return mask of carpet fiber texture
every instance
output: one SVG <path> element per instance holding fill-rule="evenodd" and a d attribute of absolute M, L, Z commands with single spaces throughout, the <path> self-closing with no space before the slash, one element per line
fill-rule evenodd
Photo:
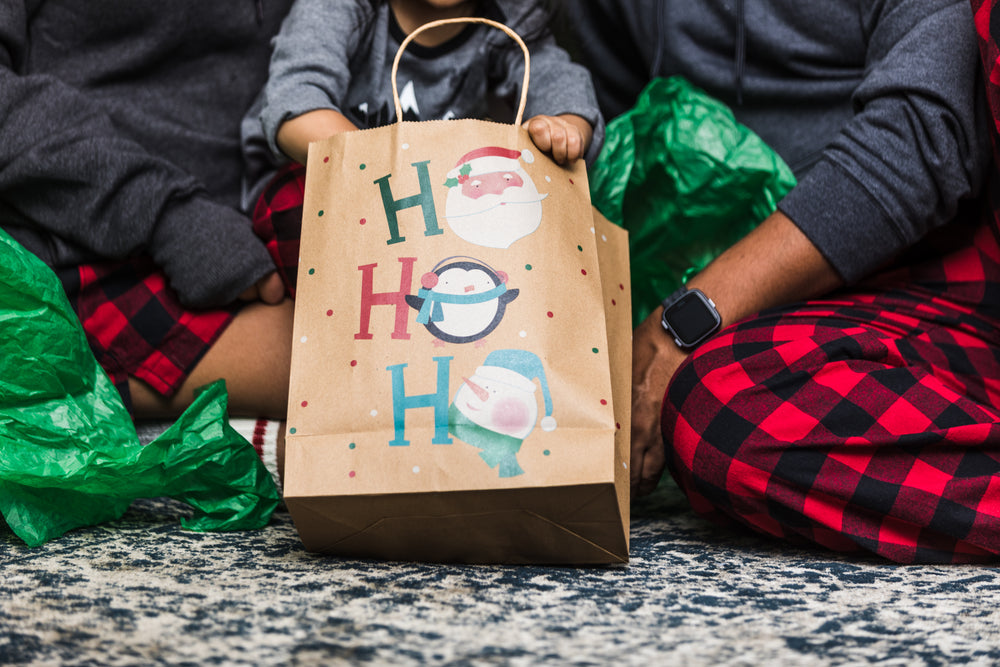
<path fill-rule="evenodd" d="M 313 664 L 442 665 L 651 665 L 807 665 L 822 664 L 941 665 L 992 665 L 1000 663 L 1000 568 L 981 566 L 898 566 L 879 561 L 795 548 L 709 524 L 692 515 L 676 487 L 666 483 L 657 494 L 634 509 L 630 565 L 598 568 L 464 566 L 346 560 L 304 553 L 288 514 L 280 511 L 264 530 L 235 533 L 191 533 L 176 523 L 186 508 L 170 500 L 139 500 L 120 521 L 71 533 L 34 550 L 26 547 L 8 530 L 0 526 L 0 664 L 87 665 L 309 665 Z"/>

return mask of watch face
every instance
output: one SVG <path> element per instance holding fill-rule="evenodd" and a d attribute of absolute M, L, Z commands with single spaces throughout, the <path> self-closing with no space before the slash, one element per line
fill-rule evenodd
<path fill-rule="evenodd" d="M 689 291 L 678 301 L 671 306 L 664 314 L 663 319 L 677 338 L 685 345 L 694 345 L 717 328 L 720 323 L 720 319 L 714 310 L 707 302 L 707 298 L 694 291 Z"/>

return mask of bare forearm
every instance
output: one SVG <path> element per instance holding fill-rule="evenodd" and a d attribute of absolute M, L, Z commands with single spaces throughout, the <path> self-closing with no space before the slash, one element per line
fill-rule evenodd
<path fill-rule="evenodd" d="M 722 328 L 764 309 L 827 293 L 840 285 L 842 281 L 816 248 L 791 220 L 780 212 L 775 212 L 756 229 L 722 254 L 688 282 L 688 287 L 701 289 L 714 301 L 722 319 Z M 646 385 L 662 392 L 687 353 L 676 346 L 659 324 L 663 308 L 657 308 L 640 327 L 650 352 L 662 360 L 658 372 L 647 369 L 636 369 L 644 378 Z"/>
<path fill-rule="evenodd" d="M 775 212 L 756 229 L 720 256 L 690 281 L 688 286 L 700 288 L 715 301 L 725 326 L 764 309 L 827 293 L 841 285 L 841 279 L 817 249 L 789 218 L 780 212 Z"/>
<path fill-rule="evenodd" d="M 301 164 L 306 164 L 309 143 L 320 140 L 341 132 L 357 130 L 356 126 L 340 113 L 331 109 L 320 109 L 302 114 L 283 123 L 278 130 L 276 141 L 283 153 L 293 160 Z"/>

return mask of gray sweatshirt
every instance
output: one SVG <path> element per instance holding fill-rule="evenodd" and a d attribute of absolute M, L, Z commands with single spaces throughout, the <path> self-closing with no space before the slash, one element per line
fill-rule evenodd
<path fill-rule="evenodd" d="M 280 124 L 307 111 L 330 108 L 339 111 L 361 129 L 393 123 L 395 114 L 391 91 L 391 65 L 404 35 L 386 2 L 374 10 L 369 0 L 297 0 L 275 41 L 268 82 L 260 103 L 244 121 L 244 143 L 248 158 L 249 184 L 246 205 L 250 205 L 282 157 L 274 139 Z M 427 48 L 410 42 L 401 59 L 397 79 L 405 120 L 491 117 L 502 122 L 511 122 L 519 98 L 524 68 L 523 53 L 507 35 L 489 26 L 473 25 L 439 47 Z M 483 1 L 479 14 L 510 26 L 528 45 L 531 61 L 525 120 L 537 114 L 556 115 L 570 112 L 590 121 L 595 134 L 586 158 L 592 161 L 602 146 L 604 126 L 589 73 L 556 44 L 548 27 L 548 18 L 536 0 Z"/>
<path fill-rule="evenodd" d="M 572 5 L 571 15 L 579 57 L 591 67 L 602 106 L 608 119 L 629 107 L 650 77 L 681 75 L 732 107 L 738 120 L 754 130 L 787 161 L 800 182 L 778 205 L 792 219 L 848 283 L 872 273 L 934 229 L 954 219 L 960 202 L 978 193 L 989 161 L 990 143 L 978 74 L 981 68 L 969 0 L 590 0 Z"/>
<path fill-rule="evenodd" d="M 121 258 L 145 251 L 161 266 L 184 303 L 203 306 L 226 303 L 274 268 L 268 254 L 239 209 L 242 165 L 238 124 L 263 84 L 270 55 L 270 43 L 291 0 L 171 0 L 165 3 L 118 0 L 0 0 L 0 225 L 52 266 L 60 267 L 101 258 Z"/>

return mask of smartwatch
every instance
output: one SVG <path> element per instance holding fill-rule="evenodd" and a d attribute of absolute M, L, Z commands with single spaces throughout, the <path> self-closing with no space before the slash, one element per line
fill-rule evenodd
<path fill-rule="evenodd" d="M 698 289 L 688 289 L 682 286 L 662 302 L 663 308 L 661 323 L 665 331 L 672 336 L 677 346 L 684 350 L 693 349 L 721 328 L 721 318 L 713 301 Z"/>

